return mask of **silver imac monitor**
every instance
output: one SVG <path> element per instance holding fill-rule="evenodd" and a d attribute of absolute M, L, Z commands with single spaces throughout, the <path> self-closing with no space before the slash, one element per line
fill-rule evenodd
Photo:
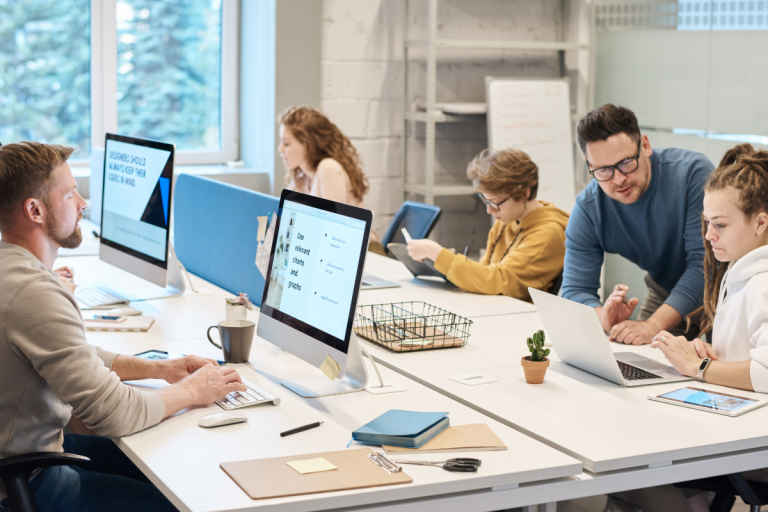
<path fill-rule="evenodd" d="M 332 381 L 325 376 L 281 382 L 284 386 L 307 398 L 362 390 L 367 382 L 367 375 L 353 329 L 354 318 L 369 239 L 373 215 L 371 211 L 283 189 L 280 202 L 257 330 L 257 335 L 319 368 L 329 356 L 339 367 L 338 379 Z"/>
<path fill-rule="evenodd" d="M 135 286 L 119 287 L 109 282 L 109 287 L 128 299 L 138 300 L 178 294 L 176 289 L 167 290 L 168 281 L 169 255 L 173 260 L 172 252 L 169 248 L 171 205 L 175 146 L 172 144 L 107 133 L 105 141 L 101 215 L 100 259 L 152 283 L 140 283 Z"/>

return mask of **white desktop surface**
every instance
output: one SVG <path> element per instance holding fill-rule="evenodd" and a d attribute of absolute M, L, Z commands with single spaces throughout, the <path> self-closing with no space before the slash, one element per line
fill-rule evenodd
<path fill-rule="evenodd" d="M 543 384 L 533 385 L 525 383 L 520 357 L 529 355 L 525 340 L 543 326 L 537 313 L 476 318 L 471 328 L 469 342 L 465 347 L 416 352 L 396 353 L 364 340 L 374 358 L 388 366 L 514 427 L 535 436 L 581 460 L 585 469 L 595 473 L 647 466 L 661 465 L 703 457 L 768 447 L 768 406 L 735 418 L 649 401 L 646 396 L 664 393 L 689 385 L 768 401 L 767 395 L 691 381 L 624 388 L 559 361 L 555 352 L 550 354 L 551 363 Z M 450 376 L 474 372 L 496 378 L 498 382 L 475 386 L 469 386 L 449 380 Z M 611 342 L 614 351 L 633 351 L 664 362 L 663 354 L 647 345 L 635 347 Z"/>
<path fill-rule="evenodd" d="M 546 500 L 526 490 L 510 497 L 490 489 L 498 486 L 513 488 L 522 483 L 556 479 L 581 474 L 581 463 L 574 459 L 386 368 L 381 369 L 386 379 L 407 388 L 405 393 L 374 395 L 364 392 L 314 399 L 301 398 L 279 384 L 282 379 L 323 376 L 319 370 L 259 338 L 255 338 L 250 363 L 236 366 L 246 377 L 282 398 L 281 406 L 260 406 L 238 410 L 250 417 L 250 422 L 208 430 L 196 426 L 200 416 L 222 411 L 216 406 L 188 409 L 145 431 L 118 440 L 117 444 L 179 509 L 191 511 L 236 510 L 275 510 L 295 512 L 398 502 L 399 509 L 408 500 L 429 498 L 440 499 L 470 491 L 482 493 L 485 498 L 469 494 L 476 510 L 491 510 L 494 506 L 484 504 L 489 498 L 524 505 Z M 452 473 L 433 467 L 405 466 L 405 472 L 415 480 L 412 484 L 266 500 L 252 500 L 217 466 L 222 462 L 304 454 L 345 449 L 353 430 L 392 408 L 411 410 L 450 411 L 451 424 L 487 423 L 509 448 L 505 451 L 464 453 L 483 460 L 483 465 L 477 474 Z M 221 352 L 203 338 L 206 328 L 223 319 L 226 292 L 193 276 L 194 282 L 212 291 L 212 296 L 178 297 L 133 303 L 132 305 L 156 317 L 156 323 L 146 333 L 86 332 L 89 342 L 118 353 L 133 354 L 152 349 L 221 358 Z M 66 264 L 73 268 L 79 282 L 95 284 L 99 273 L 107 273 L 114 282 L 131 281 L 130 275 L 90 257 L 66 258 Z M 279 432 L 320 420 L 325 422 L 321 427 L 285 438 L 279 438 Z M 398 455 L 404 458 L 439 460 L 463 454 Z M 152 386 L 165 385 L 158 380 L 143 383 Z M 377 378 L 369 365 L 370 383 Z M 470 510 L 462 505 L 451 510 Z"/>
<path fill-rule="evenodd" d="M 374 396 L 363 392 L 313 399 L 301 398 L 279 384 L 281 379 L 321 376 L 319 370 L 266 342 L 255 338 L 250 363 L 234 366 L 245 376 L 281 398 L 280 406 L 265 405 L 237 410 L 250 418 L 246 423 L 204 430 L 196 425 L 199 418 L 222 410 L 214 405 L 184 411 L 145 431 L 121 439 L 116 443 L 181 510 L 199 511 L 220 510 L 269 510 L 292 511 L 325 510 L 426 497 L 557 478 L 580 474 L 582 465 L 572 458 L 385 368 L 382 372 L 386 380 L 407 387 L 407 392 Z M 396 458 L 419 460 L 443 460 L 449 457 L 466 456 L 479 458 L 484 462 L 479 472 L 474 474 L 451 473 L 434 467 L 404 466 L 404 471 L 415 480 L 410 484 L 264 500 L 251 500 L 218 466 L 223 462 L 295 455 L 298 461 L 306 454 L 347 449 L 352 431 L 392 408 L 411 410 L 450 411 L 451 424 L 487 423 L 509 448 L 505 451 L 442 454 L 400 455 Z M 217 355 L 217 350 L 201 340 L 185 340 L 139 344 L 118 339 L 101 345 L 107 349 L 128 353 L 141 348 L 191 353 L 212 357 Z M 278 433 L 317 421 L 325 421 L 320 427 L 283 438 Z M 365 446 L 354 443 L 349 449 Z"/>
<path fill-rule="evenodd" d="M 500 295 L 495 296 L 470 293 L 449 284 L 438 278 L 432 279 L 415 278 L 400 261 L 369 252 L 366 260 L 365 271 L 377 277 L 398 283 L 402 287 L 370 290 L 361 290 L 358 304 L 363 305 L 410 301 L 423 301 L 451 312 L 471 319 L 476 317 L 531 312 L 536 312 L 535 305 L 517 299 Z"/>

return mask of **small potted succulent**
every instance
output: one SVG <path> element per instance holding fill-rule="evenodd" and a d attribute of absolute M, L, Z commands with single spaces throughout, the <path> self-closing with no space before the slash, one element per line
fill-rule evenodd
<path fill-rule="evenodd" d="M 247 320 L 247 310 L 253 310 L 253 306 L 246 293 L 239 293 L 237 298 L 226 298 L 225 315 L 226 320 Z"/>
<path fill-rule="evenodd" d="M 539 384 L 543 382 L 548 367 L 550 363 L 547 357 L 551 350 L 543 348 L 545 340 L 545 334 L 543 330 L 539 330 L 538 332 L 534 333 L 532 337 L 527 338 L 527 345 L 532 355 L 521 358 L 521 363 L 524 370 L 526 382 L 530 384 Z"/>

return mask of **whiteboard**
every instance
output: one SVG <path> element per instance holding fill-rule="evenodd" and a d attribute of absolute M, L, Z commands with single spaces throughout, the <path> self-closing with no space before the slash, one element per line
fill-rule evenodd
<path fill-rule="evenodd" d="M 571 211 L 575 203 L 574 147 L 573 143 L 569 84 L 566 79 L 539 79 L 535 80 L 486 77 L 486 93 L 489 147 L 496 150 L 515 148 L 527 153 L 539 169 L 539 182 L 537 198 L 546 201 L 567 212 Z"/>

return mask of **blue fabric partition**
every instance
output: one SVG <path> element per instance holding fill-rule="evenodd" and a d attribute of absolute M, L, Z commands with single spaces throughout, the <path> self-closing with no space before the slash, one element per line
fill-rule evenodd
<path fill-rule="evenodd" d="M 265 282 L 255 264 L 257 245 L 258 216 L 265 216 L 272 212 L 277 212 L 279 202 L 278 198 L 206 178 L 181 173 L 177 179 L 174 192 L 174 246 L 178 258 L 190 272 L 234 294 L 245 291 L 256 307 L 260 306 Z"/>

